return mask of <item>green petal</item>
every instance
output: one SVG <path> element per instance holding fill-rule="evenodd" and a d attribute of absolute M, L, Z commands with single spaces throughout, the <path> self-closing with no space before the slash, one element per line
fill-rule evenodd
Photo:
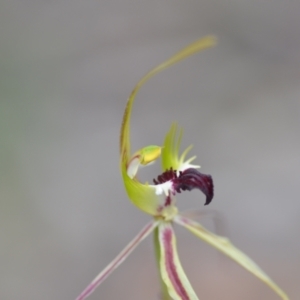
<path fill-rule="evenodd" d="M 197 300 L 198 298 L 191 285 L 181 265 L 178 255 L 176 245 L 176 239 L 171 223 L 162 222 L 158 227 L 159 232 L 160 256 L 160 267 L 161 275 L 162 279 L 166 286 L 169 294 L 172 299 L 177 300 Z"/>
<path fill-rule="evenodd" d="M 180 216 L 176 216 L 174 220 L 177 223 L 185 227 L 186 228 L 198 237 L 217 249 L 235 261 L 266 284 L 272 289 L 284 300 L 289 300 L 288 296 L 269 278 L 267 274 L 247 256 L 242 252 L 234 246 L 231 243 L 227 238 L 216 235 L 206 229 L 198 223 L 194 221 L 184 217 Z"/>
<path fill-rule="evenodd" d="M 194 156 L 185 161 L 186 156 L 193 146 L 191 144 L 179 157 L 179 151 L 183 133 L 182 129 L 178 131 L 176 123 L 173 123 L 170 129 L 165 138 L 161 153 L 162 167 L 164 171 L 173 168 L 173 170 L 179 170 L 186 165 L 196 168 L 200 167 L 196 165 L 189 165 L 196 157 Z"/>
<path fill-rule="evenodd" d="M 177 130 L 177 124 L 173 123 L 170 129 L 165 138 L 163 146 L 161 155 L 162 167 L 164 171 L 169 169 L 172 168 L 176 171 L 178 169 L 180 164 L 179 155 L 179 150 L 182 137 L 182 130 L 181 130 L 178 135 Z"/>

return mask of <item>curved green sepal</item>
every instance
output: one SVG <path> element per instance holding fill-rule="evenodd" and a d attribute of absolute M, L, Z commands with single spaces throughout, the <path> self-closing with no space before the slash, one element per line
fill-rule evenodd
<path fill-rule="evenodd" d="M 210 47 L 214 46 L 216 43 L 216 38 L 213 36 L 207 36 L 189 45 L 180 51 L 164 62 L 153 69 L 142 78 L 137 84 L 133 90 L 129 98 L 124 112 L 121 129 L 120 138 L 120 144 L 121 164 L 127 165 L 130 158 L 130 120 L 132 108 L 136 95 L 139 90 L 144 83 L 153 76 L 161 71 L 191 55 L 195 53 Z"/>

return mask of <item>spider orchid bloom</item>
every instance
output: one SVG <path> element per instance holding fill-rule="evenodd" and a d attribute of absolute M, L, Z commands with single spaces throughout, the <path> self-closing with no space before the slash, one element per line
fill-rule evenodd
<path fill-rule="evenodd" d="M 130 155 L 130 133 L 129 126 L 133 102 L 139 89 L 150 77 L 173 64 L 199 51 L 215 45 L 215 37 L 208 36 L 191 44 L 151 71 L 141 79 L 132 92 L 128 100 L 123 119 L 120 139 L 121 171 L 124 183 L 128 196 L 134 205 L 146 213 L 152 216 L 153 220 L 144 227 L 138 234 L 121 252 L 87 287 L 78 297 L 77 300 L 86 299 L 124 260 L 137 246 L 143 239 L 153 232 L 155 248 L 162 288 L 162 299 L 187 300 L 194 300 L 198 298 L 181 266 L 176 247 L 176 239 L 173 228 L 173 222 L 181 225 L 198 237 L 228 256 L 265 283 L 271 288 L 283 299 L 287 300 L 288 296 L 248 257 L 232 245 L 228 239 L 214 234 L 193 220 L 179 214 L 175 201 L 175 195 L 181 191 L 197 189 L 201 190 L 206 196 L 205 205 L 209 204 L 213 197 L 213 182 L 211 176 L 203 174 L 198 171 L 199 166 L 191 164 L 196 157 L 185 159 L 192 146 L 188 147 L 179 157 L 179 150 L 182 137 L 182 131 L 178 131 L 176 124 L 172 125 L 165 138 L 163 146 L 148 146 Z M 162 174 L 155 179 L 153 184 L 143 183 L 138 180 L 137 175 L 140 166 L 146 166 L 155 161 L 161 156 L 162 168 Z"/>

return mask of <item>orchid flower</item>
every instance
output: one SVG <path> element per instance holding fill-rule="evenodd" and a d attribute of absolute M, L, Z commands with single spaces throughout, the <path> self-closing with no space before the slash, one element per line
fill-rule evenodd
<path fill-rule="evenodd" d="M 140 88 L 150 77 L 173 64 L 199 51 L 215 45 L 215 37 L 207 36 L 191 44 L 152 70 L 141 79 L 131 93 L 124 113 L 120 137 L 120 156 L 121 172 L 127 194 L 132 203 L 138 208 L 153 218 L 106 268 L 97 276 L 77 298 L 77 300 L 84 300 L 107 278 L 150 233 L 154 232 L 154 242 L 162 289 L 162 299 L 187 300 L 194 300 L 198 298 L 183 269 L 179 259 L 176 244 L 176 239 L 173 227 L 174 223 L 181 225 L 196 236 L 232 259 L 273 289 L 281 298 L 287 300 L 288 296 L 248 257 L 238 249 L 226 238 L 212 233 L 193 220 L 179 213 L 176 204 L 175 194 L 188 190 L 198 189 L 203 192 L 206 197 L 205 205 L 209 204 L 213 197 L 214 188 L 211 176 L 203 174 L 198 171 L 199 166 L 192 163 L 196 157 L 185 158 L 192 147 L 190 146 L 179 156 L 179 150 L 182 137 L 182 130 L 178 130 L 177 125 L 172 125 L 164 140 L 163 146 L 157 146 L 153 145 L 145 147 L 131 154 L 130 145 L 130 121 L 132 108 L 136 95 Z M 140 182 L 137 176 L 140 167 L 149 165 L 161 156 L 162 172 L 152 184 Z"/>

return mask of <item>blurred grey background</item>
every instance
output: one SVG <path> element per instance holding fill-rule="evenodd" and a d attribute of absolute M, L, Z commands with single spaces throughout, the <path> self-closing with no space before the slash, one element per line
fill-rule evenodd
<path fill-rule="evenodd" d="M 272 0 L 217 1 L 213 0 L 194 1 L 164 0 L 144 1 L 130 0 L 40 1 L 2 0 L 0 6 L 0 240 L 0 300 L 23 299 L 74 299 L 99 271 L 109 263 L 150 218 L 135 208 L 126 198 L 119 172 L 118 141 L 120 124 L 127 97 L 142 75 L 189 43 L 207 34 L 219 36 L 219 46 L 194 56 L 156 76 L 141 89 L 134 108 L 132 123 L 133 150 L 149 144 L 160 144 L 171 123 L 176 120 L 185 130 L 183 146 L 194 144 L 193 154 L 197 154 L 202 172 L 212 174 L 215 182 L 215 198 L 209 207 L 204 207 L 204 196 L 196 191 L 180 196 L 178 202 L 181 209 L 196 207 L 205 213 L 215 209 L 221 218 L 215 220 L 208 216 L 199 219 L 205 226 L 227 236 L 258 263 L 293 299 L 299 299 L 300 258 L 300 199 L 299 195 L 300 143 L 300 2 Z M 201 299 L 278 299 L 276 295 L 250 274 L 181 228 L 176 228 L 180 255 L 184 268 Z M 89 299 L 158 299 L 159 287 L 151 241 L 149 237 L 104 283 Z M 160 172 L 158 163 L 152 168 L 149 180 Z"/>

